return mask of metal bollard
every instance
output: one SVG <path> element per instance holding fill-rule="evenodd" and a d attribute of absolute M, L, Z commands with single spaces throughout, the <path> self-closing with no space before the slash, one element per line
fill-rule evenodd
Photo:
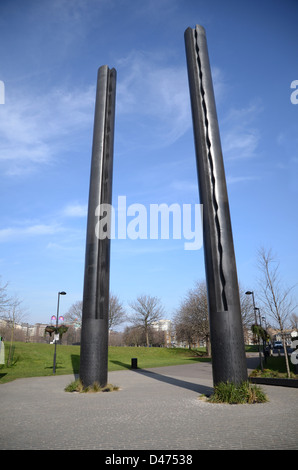
<path fill-rule="evenodd" d="M 137 369 L 137 358 L 132 358 L 131 361 L 131 369 Z"/>

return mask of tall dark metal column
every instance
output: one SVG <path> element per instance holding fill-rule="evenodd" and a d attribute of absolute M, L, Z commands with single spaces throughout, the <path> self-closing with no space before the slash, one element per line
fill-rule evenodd
<path fill-rule="evenodd" d="M 197 25 L 195 29 L 188 28 L 185 32 L 185 41 L 194 135 L 200 197 L 200 201 L 203 206 L 203 230 L 205 265 L 208 296 L 213 375 L 214 386 L 220 382 L 227 382 L 240 383 L 247 380 L 247 373 L 237 274 L 228 198 L 219 130 L 208 51 L 205 31 L 202 26 Z"/>
<path fill-rule="evenodd" d="M 99 204 L 111 204 L 112 194 L 113 153 L 114 135 L 115 107 L 116 83 L 116 70 L 104 65 L 98 69 L 93 140 L 89 196 L 85 265 L 82 321 L 80 367 L 80 379 L 86 387 L 96 382 L 103 386 L 107 385 L 108 365 L 108 327 L 109 293 L 110 251 L 110 238 L 97 239 L 96 226 L 99 221 L 98 208 Z"/>

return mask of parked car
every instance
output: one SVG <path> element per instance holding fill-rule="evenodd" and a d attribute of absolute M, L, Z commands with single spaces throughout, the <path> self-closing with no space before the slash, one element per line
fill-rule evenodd
<path fill-rule="evenodd" d="M 281 341 L 275 341 L 273 345 L 273 349 L 282 349 L 283 347 L 283 345 Z"/>

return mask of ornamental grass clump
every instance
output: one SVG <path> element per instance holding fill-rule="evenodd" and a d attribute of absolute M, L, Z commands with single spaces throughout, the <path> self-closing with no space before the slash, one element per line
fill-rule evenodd
<path fill-rule="evenodd" d="M 244 382 L 240 384 L 228 383 L 230 382 L 224 383 L 223 382 L 218 384 L 214 387 L 214 393 L 209 397 L 208 401 L 212 403 L 244 404 L 263 403 L 268 401 L 267 397 L 260 387 L 257 386 L 248 382 Z"/>
<path fill-rule="evenodd" d="M 102 387 L 96 382 L 95 382 L 91 385 L 87 387 L 84 387 L 84 386 L 80 379 L 77 380 L 72 382 L 67 386 L 63 389 L 67 392 L 89 393 L 103 392 L 107 392 L 119 390 L 119 387 L 115 386 L 111 384 L 107 384 L 106 386 Z"/>

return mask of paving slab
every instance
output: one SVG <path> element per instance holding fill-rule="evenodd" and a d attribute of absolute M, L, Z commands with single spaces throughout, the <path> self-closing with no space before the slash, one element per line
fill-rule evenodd
<path fill-rule="evenodd" d="M 109 382 L 120 387 L 119 391 L 89 394 L 68 393 L 63 390 L 75 377 L 71 375 L 20 379 L 0 386 L 1 417 L 0 436 L 0 450 L 6 450 L 59 450 L 197 450 L 240 449 L 259 450 L 298 449 L 298 389 L 272 386 L 261 386 L 269 398 L 269 402 L 264 404 L 244 405 L 210 404 L 200 400 L 198 396 L 212 392 L 212 372 L 210 363 L 198 363 L 189 365 L 163 367 L 151 369 L 114 371 L 109 373 Z M 247 358 L 249 370 L 255 367 L 256 358 Z"/>

